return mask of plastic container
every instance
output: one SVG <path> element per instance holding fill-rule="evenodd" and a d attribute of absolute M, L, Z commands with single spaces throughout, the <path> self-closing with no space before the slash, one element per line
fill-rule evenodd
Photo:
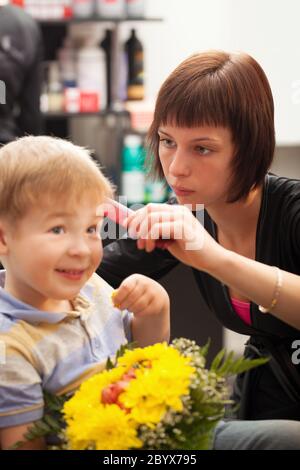
<path fill-rule="evenodd" d="M 92 112 L 102 110 L 106 108 L 107 101 L 106 92 L 106 69 L 105 56 L 104 52 L 101 48 L 89 43 L 87 39 L 86 44 L 78 50 L 77 61 L 77 84 L 83 97 L 85 97 L 85 101 L 91 103 L 91 110 L 85 107 L 84 111 L 88 111 Z M 97 110 L 96 108 L 96 99 L 95 101 L 96 94 L 99 101 Z"/>
<path fill-rule="evenodd" d="M 76 64 L 76 51 L 73 45 L 71 37 L 65 37 L 63 45 L 57 52 L 57 58 L 59 63 L 62 83 L 64 87 L 74 87 L 77 85 Z"/>
<path fill-rule="evenodd" d="M 146 2 L 145 0 L 126 0 L 126 4 L 127 16 L 130 18 L 142 18 L 145 16 Z"/>
<path fill-rule="evenodd" d="M 145 196 L 145 189 L 144 152 L 142 137 L 133 134 L 125 135 L 122 156 L 121 188 L 122 196 L 126 196 L 128 204 L 143 203 Z"/>
<path fill-rule="evenodd" d="M 100 45 L 103 50 L 105 54 L 105 59 L 106 65 L 105 63 L 106 73 L 106 86 L 107 104 L 108 108 L 111 104 L 112 98 L 111 88 L 112 72 L 112 30 L 108 29 L 105 31 L 105 35 L 103 39 L 100 44 Z"/>
<path fill-rule="evenodd" d="M 96 10 L 100 18 L 113 18 L 120 19 L 125 17 L 126 11 L 126 1 L 124 0 L 96 0 Z"/>
<path fill-rule="evenodd" d="M 63 89 L 61 81 L 61 78 L 58 61 L 52 61 L 48 63 L 48 84 L 47 88 L 48 92 L 48 108 L 49 112 L 59 112 L 63 110 Z"/>
<path fill-rule="evenodd" d="M 95 5 L 94 0 L 73 0 L 73 11 L 74 17 L 81 18 L 87 18 L 92 16 L 94 12 L 94 9 Z"/>
<path fill-rule="evenodd" d="M 127 59 L 128 66 L 127 87 L 127 100 L 143 100 L 145 95 L 144 86 L 144 53 L 142 44 L 136 35 L 136 31 L 132 28 L 130 38 L 126 41 L 125 46 L 125 51 Z"/>
<path fill-rule="evenodd" d="M 145 192 L 145 202 L 148 203 L 152 202 L 159 203 L 165 202 L 167 199 L 167 190 L 166 183 L 163 181 L 152 181 L 148 180 L 146 181 Z"/>

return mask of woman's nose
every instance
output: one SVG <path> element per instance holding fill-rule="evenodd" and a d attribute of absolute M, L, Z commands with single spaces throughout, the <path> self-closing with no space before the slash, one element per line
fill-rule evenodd
<path fill-rule="evenodd" d="M 186 157 L 181 153 L 177 151 L 173 158 L 169 167 L 169 173 L 174 176 L 176 177 L 180 177 L 184 176 L 185 177 L 190 175 L 190 169 L 188 161 Z"/>

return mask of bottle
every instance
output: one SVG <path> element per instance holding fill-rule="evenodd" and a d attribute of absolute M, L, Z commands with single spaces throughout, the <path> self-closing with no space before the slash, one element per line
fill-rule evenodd
<path fill-rule="evenodd" d="M 73 9 L 74 17 L 81 18 L 87 18 L 92 16 L 94 12 L 94 0 L 73 0 Z"/>
<path fill-rule="evenodd" d="M 145 0 L 126 0 L 127 14 L 128 18 L 143 18 L 145 15 L 145 8 L 146 4 Z"/>
<path fill-rule="evenodd" d="M 165 202 L 167 199 L 167 189 L 165 181 L 159 180 L 157 180 L 153 181 L 147 178 L 145 188 L 145 202 L 148 203 L 152 202 L 159 203 Z"/>
<path fill-rule="evenodd" d="M 125 17 L 125 10 L 126 5 L 125 0 L 96 0 L 96 6 L 98 15 L 103 18 L 113 18 L 117 19 Z"/>
<path fill-rule="evenodd" d="M 112 30 L 108 29 L 106 29 L 105 36 L 103 40 L 101 41 L 100 46 L 104 51 L 105 55 L 106 69 L 106 85 L 107 103 L 107 107 L 109 108 L 111 104 L 111 97 L 112 99 L 111 90 L 112 68 Z"/>
<path fill-rule="evenodd" d="M 49 112 L 58 112 L 62 111 L 63 107 L 63 88 L 62 86 L 59 65 L 57 61 L 49 61 L 48 76 L 48 108 Z"/>
<path fill-rule="evenodd" d="M 122 195 L 126 197 L 129 204 L 140 203 L 144 203 L 145 187 L 144 155 L 143 141 L 141 136 L 133 134 L 129 134 L 125 136 L 122 154 L 121 190 Z"/>
<path fill-rule="evenodd" d="M 78 51 L 77 60 L 77 78 L 78 88 L 80 89 L 82 101 L 82 111 L 89 112 L 96 112 L 105 109 L 107 104 L 106 89 L 105 66 L 105 56 L 104 51 L 93 43 L 93 38 L 87 37 L 84 44 Z"/>
<path fill-rule="evenodd" d="M 127 100 L 144 100 L 144 68 L 143 47 L 141 43 L 136 36 L 136 31 L 132 28 L 130 38 L 126 41 L 125 45 L 125 49 L 127 60 L 128 65 L 127 88 Z"/>
<path fill-rule="evenodd" d="M 70 37 L 66 37 L 63 42 L 63 46 L 57 51 L 57 57 L 59 64 L 61 76 L 62 83 L 64 88 L 67 87 L 74 87 L 77 85 L 76 80 L 77 80 L 76 71 L 76 51 L 73 45 L 72 38 Z"/>

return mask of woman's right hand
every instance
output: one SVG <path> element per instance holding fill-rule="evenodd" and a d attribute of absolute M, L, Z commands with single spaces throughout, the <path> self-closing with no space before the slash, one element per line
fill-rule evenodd
<path fill-rule="evenodd" d="M 187 207 L 179 205 L 157 204 L 149 204 L 143 208 L 138 210 L 128 217 L 126 221 L 127 228 L 130 236 L 137 239 L 137 245 L 139 249 L 143 249 L 149 252 L 153 251 L 156 247 L 157 240 L 163 239 L 166 243 L 166 247 L 174 257 L 186 264 L 201 270 L 210 271 L 212 265 L 218 261 L 223 249 L 208 233 L 194 215 Z"/>

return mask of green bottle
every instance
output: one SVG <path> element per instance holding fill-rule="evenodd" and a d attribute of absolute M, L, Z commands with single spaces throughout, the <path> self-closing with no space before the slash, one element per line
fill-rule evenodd
<path fill-rule="evenodd" d="M 143 145 L 143 141 L 141 136 L 134 134 L 127 134 L 124 139 L 124 143 L 122 153 L 121 191 L 122 196 L 126 196 L 128 204 L 140 203 L 144 203 L 145 195 L 145 171 L 144 167 L 145 155 L 145 151 Z"/>

